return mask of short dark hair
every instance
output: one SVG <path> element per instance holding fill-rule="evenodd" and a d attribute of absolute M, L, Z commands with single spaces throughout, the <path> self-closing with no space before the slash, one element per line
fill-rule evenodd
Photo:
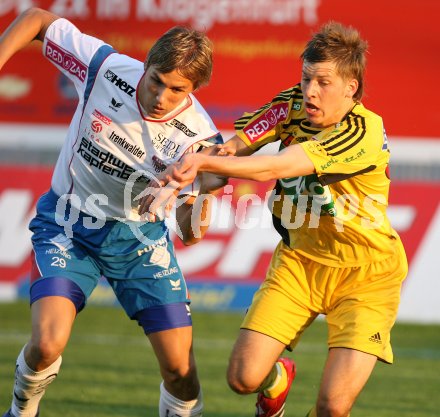
<path fill-rule="evenodd" d="M 312 38 L 307 44 L 305 49 L 301 56 L 302 60 L 311 63 L 330 61 L 335 62 L 339 75 L 345 79 L 350 78 L 355 78 L 358 82 L 359 86 L 353 97 L 354 100 L 358 101 L 362 98 L 364 90 L 364 76 L 366 64 L 366 58 L 365 54 L 368 47 L 368 43 L 360 37 L 359 31 L 350 26 L 345 26 L 338 22 L 330 21 L 321 28 L 319 32 L 315 33 Z"/>
<path fill-rule="evenodd" d="M 176 26 L 169 30 L 157 40 L 150 50 L 147 57 L 145 65 L 145 70 L 153 65 L 160 73 L 167 73 L 176 70 L 184 77 L 192 81 L 194 89 L 198 88 L 209 83 L 212 73 L 213 60 L 212 58 L 213 48 L 212 43 L 205 33 L 181 26 Z"/>

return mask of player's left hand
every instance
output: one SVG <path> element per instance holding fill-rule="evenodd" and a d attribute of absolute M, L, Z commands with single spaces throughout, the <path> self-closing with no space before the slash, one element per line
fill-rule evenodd
<path fill-rule="evenodd" d="M 150 222 L 154 222 L 158 220 L 162 220 L 166 217 L 169 217 L 172 207 L 174 204 L 181 186 L 179 182 L 169 179 L 169 181 L 164 187 L 160 182 L 146 188 L 144 196 L 140 200 L 138 212 L 142 220 L 146 220 Z"/>
<path fill-rule="evenodd" d="M 149 187 L 147 193 L 141 198 L 139 208 L 139 214 L 149 221 L 154 222 L 157 218 L 161 219 L 161 214 L 168 217 L 178 195 L 179 190 L 192 183 L 196 179 L 203 155 L 190 153 L 183 156 L 181 160 L 168 168 L 161 176 L 159 182 Z M 225 178 L 210 174 L 204 176 L 205 181 L 204 188 L 205 192 L 211 192 L 224 186 L 227 182 Z"/>

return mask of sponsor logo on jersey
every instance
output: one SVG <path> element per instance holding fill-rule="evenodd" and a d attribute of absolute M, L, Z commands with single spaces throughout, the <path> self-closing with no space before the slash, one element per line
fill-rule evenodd
<path fill-rule="evenodd" d="M 368 340 L 375 343 L 380 344 L 382 344 L 381 336 L 379 332 L 378 332 L 374 334 L 368 339 Z"/>
<path fill-rule="evenodd" d="M 164 271 L 160 271 L 154 274 L 153 275 L 154 278 L 157 279 L 171 275 L 179 272 L 177 267 L 171 267 L 173 268 L 162 270 Z M 177 285 L 179 288 L 173 288 L 173 290 L 178 289 L 178 290 L 182 289 L 178 286 L 180 286 L 180 280 L 177 280 L 178 284 Z"/>
<path fill-rule="evenodd" d="M 91 128 L 93 132 L 98 133 L 102 131 L 102 124 L 99 122 L 95 120 L 91 122 Z"/>
<path fill-rule="evenodd" d="M 65 70 L 76 77 L 83 82 L 85 81 L 88 67 L 74 56 L 70 53 L 66 51 L 51 41 L 47 39 L 45 54 L 47 58 L 63 68 Z"/>
<path fill-rule="evenodd" d="M 152 158 L 153 166 L 156 172 L 159 173 L 164 171 L 167 167 L 167 165 L 160 159 L 157 156 L 153 155 Z"/>
<path fill-rule="evenodd" d="M 346 157 L 343 160 L 344 163 L 348 163 L 352 162 L 356 160 L 364 155 L 366 155 L 366 152 L 364 148 L 361 148 L 357 153 Z"/>
<path fill-rule="evenodd" d="M 181 281 L 180 279 L 176 280 L 171 280 L 171 279 L 169 280 L 172 287 L 172 291 L 176 291 L 181 290 Z M 176 270 L 177 273 L 177 268 L 175 268 Z M 172 269 L 174 269 L 173 267 Z"/>
<path fill-rule="evenodd" d="M 184 124 L 176 119 L 173 119 L 170 124 L 183 132 L 186 136 L 191 137 L 197 136 L 196 135 L 196 133 L 192 131 Z"/>
<path fill-rule="evenodd" d="M 95 109 L 92 114 L 95 117 L 104 123 L 104 124 L 109 125 L 112 123 L 112 119 L 104 115 L 96 109 Z"/>
<path fill-rule="evenodd" d="M 92 122 L 89 127 L 85 127 L 83 131 L 83 135 L 87 138 L 96 142 L 100 142 L 100 137 L 99 133 L 101 132 L 95 132 L 94 129 L 97 130 L 99 130 L 100 129 L 95 126 L 93 129 L 93 122 Z"/>
<path fill-rule="evenodd" d="M 111 99 L 111 104 L 109 105 L 109 109 L 110 108 L 116 112 L 122 107 L 124 103 L 120 102 L 119 102 L 114 98 Z"/>
<path fill-rule="evenodd" d="M 331 158 L 324 164 L 321 164 L 321 169 L 324 171 L 334 164 L 339 162 L 339 160 L 333 157 L 329 157 Z"/>
<path fill-rule="evenodd" d="M 126 180 L 127 180 L 134 171 L 135 170 L 117 158 L 109 152 L 103 151 L 95 146 L 94 146 L 92 142 L 83 137 L 82 137 L 80 145 L 77 151 L 77 153 L 83 157 L 85 161 L 87 161 L 89 165 L 98 169 L 104 173 L 113 176 Z M 144 177 L 140 177 L 137 181 L 148 181 L 148 179 Z"/>
<path fill-rule="evenodd" d="M 174 158 L 179 153 L 181 146 L 169 139 L 162 133 L 158 133 L 152 140 L 153 145 L 156 150 L 169 158 Z"/>
<path fill-rule="evenodd" d="M 275 127 L 277 123 L 281 121 L 286 119 L 288 114 L 288 103 L 280 103 L 273 106 L 256 119 L 245 128 L 244 131 L 245 134 L 251 143 L 255 142 L 265 134 Z"/>
<path fill-rule="evenodd" d="M 335 206 L 335 202 L 328 185 L 322 186 L 319 182 L 316 174 L 312 174 L 306 176 L 286 178 L 278 180 L 280 183 L 284 190 L 284 192 L 297 207 L 300 212 L 312 212 L 318 215 L 328 215 L 335 217 L 337 213 Z"/>
<path fill-rule="evenodd" d="M 158 240 L 157 240 L 155 244 L 146 246 L 144 248 L 137 251 L 138 256 L 142 256 L 145 253 L 147 253 L 153 250 L 157 247 L 159 246 L 163 246 L 167 247 L 168 243 L 166 238 L 164 237 L 162 237 Z"/>
<path fill-rule="evenodd" d="M 133 97 L 135 90 L 135 88 L 133 87 L 121 78 L 116 74 L 110 70 L 107 70 L 105 74 L 104 73 L 104 77 L 115 85 L 122 91 L 129 95 L 131 97 Z"/>
<path fill-rule="evenodd" d="M 68 252 L 60 250 L 61 249 L 52 248 L 51 249 L 47 249 L 45 252 L 45 254 L 53 255 L 57 255 L 57 254 L 62 256 L 68 259 L 71 259 L 71 255 Z"/>
<path fill-rule="evenodd" d="M 114 130 L 110 135 L 109 139 L 113 141 L 115 143 L 121 148 L 126 150 L 138 158 L 142 158 L 145 153 L 140 147 L 129 143 L 126 138 L 117 135 Z"/>

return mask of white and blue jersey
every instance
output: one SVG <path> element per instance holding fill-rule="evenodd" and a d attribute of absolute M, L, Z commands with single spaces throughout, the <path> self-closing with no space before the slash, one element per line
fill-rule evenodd
<path fill-rule="evenodd" d="M 143 63 L 119 53 L 102 41 L 81 33 L 75 26 L 65 19 L 58 19 L 48 27 L 43 45 L 43 55 L 73 82 L 78 93 L 79 101 L 53 174 L 51 189 L 38 200 L 36 217 L 30 223 L 34 253 L 31 277 L 31 302 L 47 296 L 61 296 L 69 298 L 80 312 L 102 275 L 107 279 L 121 304 L 130 317 L 137 320 L 147 333 L 190 325 L 189 298 L 185 281 L 175 258 L 174 248 L 164 222 L 141 223 L 135 197 L 143 191 L 151 179 L 171 164 L 180 159 L 185 152 L 195 152 L 206 142 L 217 142 L 222 139 L 210 118 L 194 96 L 190 94 L 179 107 L 162 119 L 149 119 L 144 117 L 137 96 L 137 88 L 145 72 Z M 198 190 L 192 189 L 189 193 L 196 194 Z"/>
<path fill-rule="evenodd" d="M 50 25 L 46 33 L 43 49 L 44 56 L 69 78 L 74 84 L 79 96 L 79 102 L 71 123 L 52 178 L 52 188 L 57 195 L 76 195 L 70 202 L 83 212 L 99 217 L 138 221 L 137 202 L 133 199 L 144 189 L 149 179 L 161 172 L 169 165 L 180 159 L 185 152 L 191 152 L 203 141 L 215 140 L 220 135 L 207 113 L 192 94 L 175 110 L 162 119 L 150 119 L 143 116 L 137 96 L 137 87 L 145 72 L 143 62 L 118 53 L 110 46 L 97 39 L 82 33 L 66 19 L 58 19 Z M 127 180 L 138 177 L 134 186 Z"/>

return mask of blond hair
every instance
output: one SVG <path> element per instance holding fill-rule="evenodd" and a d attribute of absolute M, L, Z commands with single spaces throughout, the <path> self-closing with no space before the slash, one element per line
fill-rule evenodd
<path fill-rule="evenodd" d="M 157 40 L 150 50 L 147 57 L 145 65 L 145 70 L 152 66 L 162 73 L 167 73 L 176 70 L 184 77 L 192 81 L 194 89 L 198 88 L 209 83 L 212 73 L 213 62 L 212 57 L 213 48 L 212 43 L 206 35 L 202 32 L 180 26 L 176 26 L 169 30 Z"/>
<path fill-rule="evenodd" d="M 358 82 L 358 88 L 353 97 L 354 100 L 360 101 L 363 95 L 364 89 L 364 76 L 366 64 L 366 59 L 365 54 L 369 45 L 360 36 L 359 32 L 351 26 L 345 26 L 337 22 L 331 21 L 321 27 L 319 32 L 315 33 L 312 38 L 307 44 L 305 49 L 301 56 L 302 60 L 309 63 L 313 63 L 329 61 L 335 62 L 339 74 L 343 79 L 355 78 Z"/>

